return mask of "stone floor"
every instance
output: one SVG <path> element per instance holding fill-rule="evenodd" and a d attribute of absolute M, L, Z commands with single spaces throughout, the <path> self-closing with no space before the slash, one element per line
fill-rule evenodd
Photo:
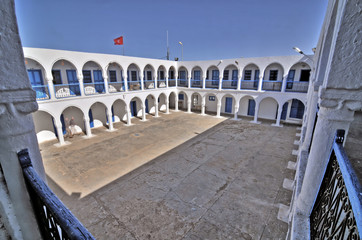
<path fill-rule="evenodd" d="M 287 169 L 288 161 L 296 161 L 292 153 L 296 132 L 296 126 L 272 127 L 270 122 L 264 121 L 260 125 L 251 123 L 245 117 L 242 121 L 178 112 L 173 112 L 169 115 L 161 114 L 160 118 L 148 117 L 149 121 L 142 122 L 137 119 L 131 121 L 136 124 L 127 128 L 123 123 L 114 124 L 118 131 L 108 133 L 105 128 L 93 129 L 95 137 L 88 139 L 77 136 L 71 139 L 72 144 L 58 148 L 53 146 L 54 142 L 41 145 L 43 159 L 50 187 L 97 239 L 284 239 L 287 231 L 287 224 L 277 219 L 279 204 L 289 205 L 292 192 L 282 187 L 284 178 L 293 179 L 294 171 Z"/>

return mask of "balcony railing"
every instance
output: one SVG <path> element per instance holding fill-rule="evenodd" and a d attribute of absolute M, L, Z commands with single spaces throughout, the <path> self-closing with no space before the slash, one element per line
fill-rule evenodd
<path fill-rule="evenodd" d="M 170 79 L 168 80 L 169 84 L 169 87 L 175 87 L 176 85 L 176 79 Z"/>
<path fill-rule="evenodd" d="M 154 89 L 155 87 L 155 81 L 153 80 L 143 80 L 144 82 L 144 89 Z"/>
<path fill-rule="evenodd" d="M 34 84 L 32 87 L 33 89 L 36 93 L 36 99 L 39 100 L 45 100 L 50 99 L 49 90 L 48 85 L 38 85 L 34 86 Z"/>
<path fill-rule="evenodd" d="M 27 149 L 18 152 L 18 156 L 27 188 L 40 231 L 42 235 L 43 239 L 75 240 L 96 239 L 88 231 L 57 197 L 37 174 L 34 169 Z"/>
<path fill-rule="evenodd" d="M 128 87 L 129 91 L 141 90 L 141 83 L 138 79 L 138 81 L 128 81 Z"/>
<path fill-rule="evenodd" d="M 160 80 L 157 81 L 158 88 L 166 88 L 167 84 L 166 86 L 166 80 L 164 79 Z"/>
<path fill-rule="evenodd" d="M 273 81 L 263 80 L 262 90 L 271 91 L 281 91 L 282 81 Z"/>
<path fill-rule="evenodd" d="M 214 89 L 218 89 L 219 87 L 219 80 L 210 80 L 206 79 L 205 82 L 205 88 Z"/>
<path fill-rule="evenodd" d="M 178 79 L 178 83 L 177 83 L 179 87 L 188 87 L 188 80 L 186 79 Z"/>
<path fill-rule="evenodd" d="M 257 90 L 258 88 L 258 82 L 260 81 L 256 80 L 241 80 L 241 87 L 239 88 L 244 89 Z"/>
<path fill-rule="evenodd" d="M 222 89 L 237 89 L 237 84 L 238 80 L 222 80 Z"/>
<path fill-rule="evenodd" d="M 81 95 L 80 90 L 79 83 L 74 83 L 72 84 L 56 84 L 54 85 L 55 97 L 58 98 L 65 98 L 69 97 L 80 96 Z"/>
<path fill-rule="evenodd" d="M 343 147 L 344 130 L 337 130 L 337 134 L 336 141 L 334 142 L 332 151 L 314 206 L 310 216 L 311 232 L 311 239 L 359 239 L 362 235 L 362 188 Z"/>
<path fill-rule="evenodd" d="M 192 79 L 191 80 L 191 87 L 194 88 L 202 88 L 202 83 L 203 85 L 202 80 L 200 80 L 196 79 L 198 80 Z"/>
<path fill-rule="evenodd" d="M 105 87 L 103 82 L 98 82 L 100 83 L 84 83 L 84 91 L 85 95 L 90 95 L 101 94 L 105 93 Z"/>
<path fill-rule="evenodd" d="M 306 93 L 308 90 L 309 82 L 299 82 L 287 81 L 286 86 L 285 92 L 299 92 Z"/>
<path fill-rule="evenodd" d="M 123 91 L 125 91 L 125 87 L 123 82 L 110 82 L 108 85 L 109 93 L 125 92 Z"/>

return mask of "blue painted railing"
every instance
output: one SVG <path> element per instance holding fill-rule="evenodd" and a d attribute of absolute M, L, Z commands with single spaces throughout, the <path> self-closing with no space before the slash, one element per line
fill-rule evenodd
<path fill-rule="evenodd" d="M 202 83 L 203 85 L 202 80 L 199 80 L 191 79 L 191 87 L 194 88 L 202 88 Z"/>
<path fill-rule="evenodd" d="M 287 81 L 286 86 L 285 92 L 299 92 L 306 93 L 308 91 L 309 83 L 310 82 L 301 82 L 299 81 L 295 82 L 291 81 Z"/>
<path fill-rule="evenodd" d="M 222 89 L 237 89 L 237 84 L 238 80 L 222 80 Z"/>
<path fill-rule="evenodd" d="M 178 82 L 177 83 L 179 87 L 188 87 L 188 80 L 186 79 L 178 79 Z"/>
<path fill-rule="evenodd" d="M 74 83 L 72 84 L 55 84 L 54 87 L 55 97 L 58 98 L 66 98 L 68 97 L 81 96 L 79 83 Z"/>
<path fill-rule="evenodd" d="M 213 89 L 217 88 L 215 89 L 219 88 L 219 80 L 212 80 L 206 79 L 205 82 L 205 88 Z"/>
<path fill-rule="evenodd" d="M 99 82 L 101 83 L 84 83 L 84 91 L 85 95 L 89 95 L 100 94 L 105 93 L 105 86 L 103 82 Z"/>
<path fill-rule="evenodd" d="M 271 91 L 281 91 L 282 83 L 282 81 L 273 81 L 263 80 L 262 90 Z"/>
<path fill-rule="evenodd" d="M 36 99 L 39 100 L 45 100 L 50 99 L 50 97 L 48 85 L 38 85 L 34 86 L 34 84 L 32 87 L 34 91 L 35 89 L 36 95 Z"/>
<path fill-rule="evenodd" d="M 248 89 L 253 90 L 257 90 L 258 88 L 258 82 L 260 81 L 256 80 L 241 80 L 241 85 L 240 89 L 245 89 L 250 90 Z"/>

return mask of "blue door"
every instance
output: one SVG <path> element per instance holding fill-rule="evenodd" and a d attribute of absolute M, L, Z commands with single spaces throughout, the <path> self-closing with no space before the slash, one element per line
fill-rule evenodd
<path fill-rule="evenodd" d="M 76 71 L 74 70 L 66 70 L 67 78 L 69 86 L 70 94 L 73 95 L 80 95 L 80 91 L 79 84 L 76 74 Z"/>
<path fill-rule="evenodd" d="M 283 106 L 282 110 L 281 117 L 282 120 L 286 120 L 286 118 L 288 107 L 288 102 L 286 102 Z"/>
<path fill-rule="evenodd" d="M 94 80 L 96 92 L 101 93 L 105 92 L 104 91 L 104 79 L 103 79 L 101 70 L 95 70 L 93 71 L 94 79 Z"/>
<path fill-rule="evenodd" d="M 88 114 L 89 115 L 89 119 L 90 127 L 93 128 L 94 127 L 94 123 L 92 114 L 92 110 L 90 108 Z"/>
<path fill-rule="evenodd" d="M 66 133 L 66 127 L 64 117 L 62 113 L 60 117 L 60 118 L 62 126 L 63 135 L 67 134 Z"/>
<path fill-rule="evenodd" d="M 29 79 L 33 88 L 36 92 L 36 97 L 37 99 L 41 99 L 48 98 L 47 92 L 44 86 L 41 70 L 39 69 L 34 69 L 32 70 L 27 70 Z"/>
<path fill-rule="evenodd" d="M 131 106 L 131 115 L 132 117 L 137 116 L 137 105 L 136 101 L 131 101 L 130 108 Z"/>
<path fill-rule="evenodd" d="M 228 97 L 226 97 L 225 102 L 225 112 L 228 113 L 232 113 L 232 98 Z"/>
<path fill-rule="evenodd" d="M 149 113 L 148 100 L 147 98 L 145 101 L 146 113 Z"/>
<path fill-rule="evenodd" d="M 250 116 L 254 116 L 255 114 L 255 100 L 253 99 L 249 99 L 248 106 L 248 113 L 246 113 Z"/>

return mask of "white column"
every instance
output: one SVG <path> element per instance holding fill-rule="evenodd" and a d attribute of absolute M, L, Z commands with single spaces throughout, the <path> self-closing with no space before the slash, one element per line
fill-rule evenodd
<path fill-rule="evenodd" d="M 108 78 L 107 76 L 102 79 L 104 79 L 105 93 L 108 94 L 109 93 L 109 89 Z"/>
<path fill-rule="evenodd" d="M 259 75 L 258 89 L 259 92 L 262 91 L 263 77 L 263 75 L 261 75 L 260 77 Z"/>
<path fill-rule="evenodd" d="M 312 96 L 309 98 L 310 102 L 308 103 L 308 107 L 307 112 L 308 110 L 307 116 L 308 120 L 307 121 L 306 131 L 304 137 L 303 143 L 301 147 L 301 151 L 308 151 L 312 138 L 314 128 L 315 120 L 317 112 L 318 96 L 318 91 L 313 91 Z"/>
<path fill-rule="evenodd" d="M 234 120 L 238 120 L 238 116 L 239 106 L 239 102 L 235 102 L 234 111 Z"/>
<path fill-rule="evenodd" d="M 85 115 L 84 118 L 83 117 L 86 132 L 86 136 L 88 137 L 92 137 L 92 135 L 89 121 L 90 121 L 89 117 Z"/>
<path fill-rule="evenodd" d="M 169 86 L 169 77 L 170 76 L 166 75 L 166 88 L 170 87 Z"/>
<path fill-rule="evenodd" d="M 191 113 L 191 102 L 192 104 L 191 97 L 193 96 L 187 98 L 187 113 Z"/>
<path fill-rule="evenodd" d="M 171 113 L 169 111 L 169 101 L 167 97 L 165 101 L 166 107 L 166 114 L 167 114 Z"/>
<path fill-rule="evenodd" d="M 127 71 L 124 71 L 124 84 L 125 92 L 128 92 L 128 76 Z"/>
<path fill-rule="evenodd" d="M 56 120 L 54 121 L 54 125 L 55 125 L 58 137 L 59 145 L 63 145 L 65 144 L 63 132 L 62 123 L 60 121 Z"/>
<path fill-rule="evenodd" d="M 204 96 L 202 97 L 201 110 L 201 115 L 205 115 L 205 108 L 206 102 L 205 104 L 206 100 L 206 96 Z"/>
<path fill-rule="evenodd" d="M 178 93 L 176 93 L 175 96 L 175 111 L 179 111 L 178 106 Z"/>
<path fill-rule="evenodd" d="M 154 79 L 156 79 L 154 81 L 155 85 L 155 89 L 159 88 L 158 87 L 158 78 L 157 80 L 158 76 L 159 75 L 155 75 Z"/>
<path fill-rule="evenodd" d="M 237 89 L 238 90 L 240 90 L 241 86 L 241 76 L 242 75 L 238 76 Z"/>
<path fill-rule="evenodd" d="M 191 88 L 191 76 L 188 76 L 188 88 Z"/>
<path fill-rule="evenodd" d="M 331 150 L 335 135 L 337 129 L 344 129 L 347 133 L 351 122 L 353 121 L 353 116 L 354 112 L 347 109 L 344 105 L 341 109 L 330 109 L 323 107 L 321 107 L 318 113 L 318 118 L 313 137 L 313 143 L 310 150 L 305 173 L 300 193 L 297 200 L 297 209 L 304 213 L 307 215 L 311 212 L 316 197 L 318 193 L 320 184 L 323 178 L 324 173 L 323 169 L 325 168 L 330 156 Z"/>
<path fill-rule="evenodd" d="M 282 125 L 280 125 L 281 116 L 283 107 L 282 107 L 280 103 L 278 103 L 278 110 L 276 122 L 275 124 L 272 124 L 272 126 L 282 127 Z"/>
<path fill-rule="evenodd" d="M 55 95 L 55 91 L 53 83 L 53 81 L 52 77 L 47 77 L 47 82 L 49 94 L 49 99 L 53 99 L 52 100 L 56 99 Z"/>
<path fill-rule="evenodd" d="M 79 85 L 81 96 L 85 96 L 84 90 L 83 77 L 82 75 L 79 75 L 78 78 Z"/>
<path fill-rule="evenodd" d="M 146 107 L 144 102 L 142 105 L 142 120 L 140 121 L 147 121 L 146 116 Z"/>
<path fill-rule="evenodd" d="M 218 98 L 217 101 L 217 112 L 216 117 L 221 117 L 221 114 L 220 116 L 221 112 L 221 105 L 222 107 L 221 99 Z"/>
<path fill-rule="evenodd" d="M 286 74 L 283 78 L 282 83 L 281 92 L 285 92 L 287 80 L 287 76 Z"/>
<path fill-rule="evenodd" d="M 132 125 L 131 120 L 131 115 L 129 105 L 127 105 L 125 110 L 126 110 L 127 120 L 127 124 L 125 125 L 130 126 Z"/>
<path fill-rule="evenodd" d="M 202 79 L 202 89 L 205 89 L 206 87 L 206 76 L 203 76 Z"/>
<path fill-rule="evenodd" d="M 221 90 L 222 88 L 222 84 L 223 76 L 220 76 L 219 79 L 219 88 L 217 89 Z"/>
<path fill-rule="evenodd" d="M 158 106 L 158 101 L 155 97 L 154 103 L 155 107 L 155 117 L 159 117 L 159 112 L 158 108 L 159 104 Z"/>
<path fill-rule="evenodd" d="M 141 73 L 139 76 L 139 77 L 141 80 L 140 79 L 141 85 L 141 90 L 144 90 L 145 89 L 144 82 L 144 77 Z"/>
<path fill-rule="evenodd" d="M 107 130 L 112 131 L 115 129 L 113 127 L 112 114 L 111 108 L 107 108 L 107 116 L 109 125 L 109 129 Z"/>
<path fill-rule="evenodd" d="M 256 102 L 255 105 L 254 120 L 251 122 L 256 123 L 261 123 L 257 121 L 258 119 L 259 105 L 259 104 L 260 103 Z"/>
<path fill-rule="evenodd" d="M 178 85 L 178 75 L 176 71 L 175 73 L 175 87 L 179 86 Z"/>

